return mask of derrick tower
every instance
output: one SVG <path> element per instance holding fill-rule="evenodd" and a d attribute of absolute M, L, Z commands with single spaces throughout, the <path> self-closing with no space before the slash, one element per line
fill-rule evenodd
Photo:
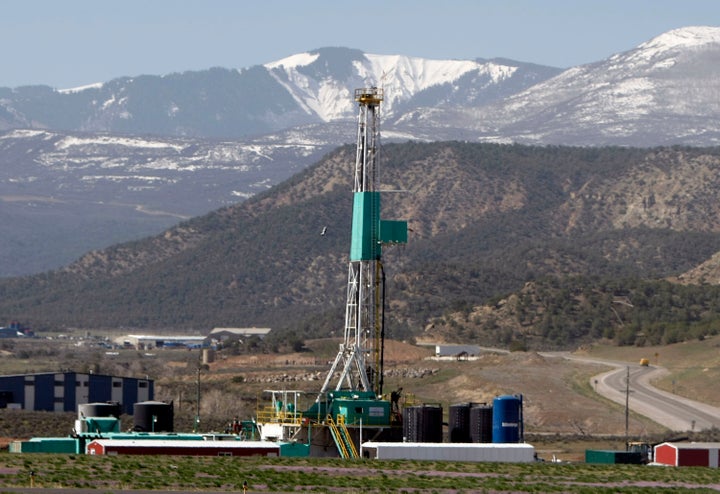
<path fill-rule="evenodd" d="M 378 397 L 382 394 L 383 378 L 384 308 L 384 270 L 381 257 L 383 244 L 407 243 L 407 222 L 380 220 L 381 202 L 378 186 L 379 108 L 384 96 L 382 88 L 373 87 L 355 90 L 354 98 L 359 106 L 356 156 L 353 174 L 353 214 L 343 341 L 318 397 L 330 389 L 340 390 L 345 389 L 372 392 Z"/>

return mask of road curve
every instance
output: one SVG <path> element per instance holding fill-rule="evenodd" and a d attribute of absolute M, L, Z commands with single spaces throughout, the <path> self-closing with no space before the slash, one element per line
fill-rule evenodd
<path fill-rule="evenodd" d="M 560 356 L 570 360 L 611 366 L 616 368 L 590 378 L 591 387 L 599 394 L 624 406 L 627 398 L 629 408 L 634 412 L 643 415 L 673 431 L 681 432 L 696 431 L 713 428 L 720 428 L 720 408 L 682 397 L 653 387 L 649 382 L 662 376 L 668 372 L 664 367 L 649 366 L 575 356 L 567 353 L 560 354 L 555 353 L 551 356 Z M 629 387 L 626 382 L 629 371 Z"/>

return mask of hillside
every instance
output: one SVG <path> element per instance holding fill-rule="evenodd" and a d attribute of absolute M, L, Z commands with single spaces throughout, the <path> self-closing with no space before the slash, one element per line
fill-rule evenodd
<path fill-rule="evenodd" d="M 427 144 L 411 143 L 383 146 L 380 175 L 381 189 L 406 192 L 385 194 L 383 209 L 385 218 L 408 219 L 411 232 L 408 246 L 386 249 L 388 328 L 393 339 L 419 335 L 439 317 L 460 310 L 464 312 L 517 290 L 534 280 L 586 277 L 650 280 L 679 275 L 711 258 L 720 248 L 718 204 L 720 149 L 666 148 L 655 149 L 540 147 L 449 142 Z M 65 268 L 36 276 L 0 281 L 0 318 L 21 320 L 38 329 L 65 327 L 188 328 L 203 330 L 216 326 L 270 326 L 278 335 L 330 336 L 342 326 L 351 207 L 350 169 L 355 157 L 353 146 L 338 149 L 317 164 L 256 198 L 182 223 L 158 236 L 89 253 Z M 572 346 L 588 335 L 578 334 L 545 343 L 551 346 Z M 576 310 L 569 309 L 559 327 L 571 326 Z M 651 315 L 656 321 L 667 315 L 661 309 Z M 462 338 L 480 339 L 468 331 Z M 538 322 L 526 321 L 537 330 Z"/>
<path fill-rule="evenodd" d="M 312 139 L 299 137 L 295 143 L 286 140 L 281 146 L 277 141 L 279 137 L 228 141 L 202 139 L 95 134 L 24 130 L 16 130 L 0 134 L 0 277 L 33 274 L 67 265 L 88 251 L 159 233 L 185 219 L 205 214 L 223 206 L 234 204 L 288 178 L 298 171 L 315 162 L 329 150 L 337 146 L 337 136 L 327 137 L 316 131 Z"/>

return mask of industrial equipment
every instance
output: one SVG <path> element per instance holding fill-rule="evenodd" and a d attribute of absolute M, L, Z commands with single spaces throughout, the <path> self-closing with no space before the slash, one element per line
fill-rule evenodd
<path fill-rule="evenodd" d="M 359 106 L 356 158 L 353 175 L 353 215 L 345 315 L 344 336 L 337 355 L 317 398 L 318 402 L 322 400 L 326 392 L 331 389 L 338 391 L 343 389 L 371 392 L 377 397 L 382 396 L 383 378 L 384 311 L 385 275 L 382 262 L 382 244 L 399 244 L 407 242 L 407 222 L 381 220 L 381 197 L 378 185 L 379 108 L 384 96 L 382 88 L 371 87 L 355 90 L 355 99 Z"/>

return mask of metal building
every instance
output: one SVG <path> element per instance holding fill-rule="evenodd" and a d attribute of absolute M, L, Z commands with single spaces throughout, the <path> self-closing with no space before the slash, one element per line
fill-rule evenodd
<path fill-rule="evenodd" d="M 260 441 L 212 441 L 162 440 L 106 439 L 99 439 L 91 441 L 86 447 L 87 454 L 94 455 L 109 455 L 113 454 L 134 455 L 171 455 L 194 456 L 256 456 L 275 457 L 280 456 L 280 444 L 276 442 Z"/>
<path fill-rule="evenodd" d="M 78 405 L 93 402 L 117 402 L 121 404 L 123 413 L 133 415 L 133 405 L 137 402 L 152 400 L 154 396 L 154 382 L 149 379 L 142 379 L 70 372 L 63 373 L 44 373 L 0 376 L 0 408 L 10 408 L 39 411 L 74 412 L 78 409 Z"/>
<path fill-rule="evenodd" d="M 665 442 L 654 447 L 654 461 L 659 464 L 673 466 L 701 466 L 717 468 L 720 466 L 720 443 L 714 442 Z"/>

